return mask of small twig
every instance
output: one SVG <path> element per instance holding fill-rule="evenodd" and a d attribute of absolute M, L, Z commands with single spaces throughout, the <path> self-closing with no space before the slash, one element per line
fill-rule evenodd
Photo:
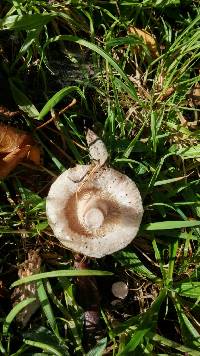
<path fill-rule="evenodd" d="M 49 120 L 37 127 L 36 130 L 38 130 L 44 127 L 51 122 L 56 120 L 57 121 L 60 115 L 62 115 L 64 113 L 70 108 L 75 105 L 77 101 L 76 100 L 75 98 L 74 98 L 71 103 L 70 103 L 65 107 L 58 112 L 59 113 L 54 112 Z"/>
<path fill-rule="evenodd" d="M 72 102 L 67 105 L 66 107 L 61 110 L 60 110 L 58 115 L 60 116 L 62 114 L 70 108 L 74 106 L 76 103 L 77 102 L 75 98 L 73 98 Z"/>

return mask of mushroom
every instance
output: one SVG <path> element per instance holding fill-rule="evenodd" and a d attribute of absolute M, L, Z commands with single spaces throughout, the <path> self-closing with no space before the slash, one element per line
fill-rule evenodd
<path fill-rule="evenodd" d="M 116 297 L 120 299 L 125 299 L 127 297 L 128 293 L 128 286 L 125 282 L 121 281 L 119 281 L 112 284 L 112 294 Z"/>
<path fill-rule="evenodd" d="M 85 165 L 77 165 L 73 168 L 68 169 L 58 177 L 51 187 L 47 198 L 46 207 L 47 217 L 50 225 L 55 235 L 60 241 L 64 245 L 69 249 L 87 256 L 99 258 L 124 248 L 133 240 L 137 233 L 142 219 L 143 211 L 141 196 L 134 182 L 125 175 L 105 165 L 105 150 L 104 152 L 104 159 L 101 160 L 99 151 L 99 162 L 98 169 L 94 169 L 93 164 Z M 94 149 L 91 144 L 89 151 L 91 156 Z M 95 146 L 99 141 L 93 140 Z M 98 157 L 95 152 L 95 160 Z"/>

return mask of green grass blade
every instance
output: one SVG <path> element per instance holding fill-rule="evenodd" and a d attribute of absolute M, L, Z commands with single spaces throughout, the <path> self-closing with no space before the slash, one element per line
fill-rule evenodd
<path fill-rule="evenodd" d="M 3 325 L 3 333 L 4 335 L 7 334 L 9 328 L 11 323 L 18 313 L 27 306 L 36 300 L 36 298 L 27 298 L 27 299 L 22 301 L 13 307 L 13 308 L 9 313 L 6 318 Z"/>
<path fill-rule="evenodd" d="M 176 154 L 180 156 L 184 159 L 199 158 L 200 158 L 200 144 L 196 144 L 198 145 L 194 145 L 191 147 L 181 148 L 176 151 Z"/>
<path fill-rule="evenodd" d="M 33 14 L 13 15 L 4 17 L 0 22 L 0 29 L 13 30 L 17 30 L 17 31 L 34 29 L 38 27 L 41 27 L 45 25 L 53 19 L 56 15 L 56 13 L 49 13 L 45 12 L 41 14 Z"/>
<path fill-rule="evenodd" d="M 144 229 L 150 231 L 163 230 L 174 229 L 189 228 L 193 227 L 198 226 L 200 225 L 200 221 L 196 220 L 189 220 L 187 221 L 166 221 L 160 222 L 150 223 L 144 226 Z"/>
<path fill-rule="evenodd" d="M 120 92 L 124 92 L 124 91 L 126 92 L 133 98 L 138 102 L 139 102 L 141 106 L 143 105 L 141 101 L 139 101 L 139 99 L 137 95 L 137 93 L 134 87 L 132 85 L 131 87 L 127 85 L 118 78 L 116 77 L 114 78 L 113 79 L 113 83 Z"/>
<path fill-rule="evenodd" d="M 48 344 L 43 343 L 45 342 L 41 342 L 29 340 L 24 340 L 25 344 L 35 347 L 42 349 L 43 351 L 47 351 L 51 354 L 55 356 L 63 356 L 63 353 L 56 349 L 56 347 L 52 346 L 51 346 Z"/>
<path fill-rule="evenodd" d="M 142 341 L 142 340 L 146 334 L 150 331 L 151 328 L 148 326 L 143 325 L 143 326 L 141 330 L 140 327 L 134 332 L 133 337 L 132 337 L 130 342 L 124 347 L 123 351 L 122 351 L 116 355 L 118 356 L 125 356 L 130 353 L 133 352 Z"/>
<path fill-rule="evenodd" d="M 55 335 L 59 338 L 60 338 L 57 325 L 56 322 L 51 305 L 50 305 L 48 297 L 42 281 L 41 280 L 37 282 L 37 288 L 38 296 L 41 306 L 42 309 L 47 318 L 49 324 Z"/>
<path fill-rule="evenodd" d="M 156 153 L 157 147 L 157 112 L 153 111 L 151 113 L 151 135 L 153 146 L 153 152 Z"/>
<path fill-rule="evenodd" d="M 161 158 L 159 163 L 158 164 L 156 168 L 148 185 L 148 190 L 152 188 L 154 185 L 159 174 L 164 163 L 167 158 L 174 154 L 174 153 L 175 152 L 171 153 L 172 152 L 168 153 Z"/>
<path fill-rule="evenodd" d="M 156 260 L 159 264 L 161 273 L 162 273 L 163 281 L 164 284 L 166 284 L 166 272 L 164 268 L 163 260 L 161 254 L 159 246 L 156 241 L 155 238 L 154 238 L 152 242 L 152 247 L 153 247 Z"/>
<path fill-rule="evenodd" d="M 135 252 L 131 251 L 125 251 L 127 250 L 123 251 L 120 251 L 113 254 L 113 256 L 123 267 L 132 272 L 143 278 L 146 278 L 155 281 L 160 279 L 154 274 L 147 268 L 146 268 L 144 264 L 139 258 Z"/>
<path fill-rule="evenodd" d="M 192 282 L 180 282 L 174 283 L 173 290 L 180 295 L 191 298 L 200 298 L 200 282 L 194 282 L 190 281 Z"/>
<path fill-rule="evenodd" d="M 137 46 L 139 45 L 144 47 L 145 50 L 145 45 L 143 41 L 139 37 L 132 35 L 130 35 L 130 36 L 114 38 L 106 42 L 106 47 L 108 48 L 117 47 L 115 46 L 129 45 L 133 45 Z"/>
<path fill-rule="evenodd" d="M 166 346 L 177 350 L 184 353 L 185 355 L 192 356 L 199 356 L 200 354 L 200 352 L 196 350 L 195 350 L 184 345 L 182 345 L 176 342 L 166 338 L 160 335 L 155 333 L 156 334 L 150 334 L 150 337 L 152 337 L 152 340 L 156 342 L 160 345 Z"/>
<path fill-rule="evenodd" d="M 91 350 L 87 353 L 87 356 L 102 356 L 104 351 L 105 351 L 107 343 L 107 338 L 104 338 L 98 341 L 96 346 Z"/>
<path fill-rule="evenodd" d="M 175 263 L 176 256 L 178 248 L 178 240 L 179 239 L 175 240 L 171 243 L 170 242 L 169 249 L 169 260 L 167 276 L 167 285 L 169 285 L 173 280 L 173 275 Z"/>
<path fill-rule="evenodd" d="M 13 283 L 12 284 L 10 288 L 26 283 L 30 283 L 30 282 L 46 278 L 66 277 L 72 277 L 91 276 L 106 276 L 114 274 L 111 272 L 95 270 L 86 270 L 88 269 L 82 270 L 77 270 L 79 269 L 75 270 L 62 270 L 47 272 L 31 275 L 33 276 L 23 278 L 18 280 Z"/>
<path fill-rule="evenodd" d="M 172 293 L 172 299 L 174 303 L 178 317 L 179 322 L 181 330 L 181 333 L 185 346 L 194 347 L 194 348 L 197 347 L 200 349 L 200 335 L 197 330 L 192 324 L 185 313 L 184 310 L 179 302 L 179 301 L 175 293 Z"/>
<path fill-rule="evenodd" d="M 41 348 L 46 351 L 47 351 L 51 352 L 49 353 L 55 355 L 58 355 L 56 354 L 69 356 L 69 354 L 67 344 L 68 340 L 67 338 L 63 339 L 59 338 L 59 340 L 52 331 L 43 326 L 41 326 L 37 328 L 31 328 L 27 331 L 24 331 L 23 335 L 25 344 L 26 344 Z"/>
<path fill-rule="evenodd" d="M 162 181 L 157 181 L 155 182 L 154 186 L 160 186 L 173 183 L 181 180 L 186 179 L 186 177 L 184 176 L 180 177 L 178 177 L 169 179 L 161 180 Z"/>
<path fill-rule="evenodd" d="M 40 120 L 44 118 L 51 110 L 54 106 L 60 102 L 64 97 L 72 93 L 73 92 L 77 92 L 85 101 L 85 97 L 82 91 L 76 86 L 72 86 L 70 87 L 64 88 L 57 92 L 45 105 L 40 112 L 38 118 Z"/>

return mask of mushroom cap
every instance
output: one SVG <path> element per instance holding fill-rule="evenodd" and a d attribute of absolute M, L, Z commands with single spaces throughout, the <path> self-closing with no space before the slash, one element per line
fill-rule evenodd
<path fill-rule="evenodd" d="M 112 284 L 112 294 L 116 297 L 120 299 L 125 299 L 127 297 L 128 293 L 129 289 L 128 291 L 128 286 L 125 282 L 121 281 L 119 281 Z"/>
<path fill-rule="evenodd" d="M 99 258 L 124 248 L 133 240 L 137 233 L 142 219 L 143 211 L 141 196 L 134 182 L 125 175 L 111 168 L 106 167 L 102 167 L 96 172 L 91 175 L 92 169 L 92 165 L 79 165 L 69 169 L 60 175 L 52 185 L 49 192 L 46 203 L 46 212 L 49 223 L 55 235 L 63 245 L 72 250 L 91 257 Z"/>

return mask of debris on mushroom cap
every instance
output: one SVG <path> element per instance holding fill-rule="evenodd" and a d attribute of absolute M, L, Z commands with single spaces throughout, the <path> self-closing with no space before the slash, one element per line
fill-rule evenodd
<path fill-rule="evenodd" d="M 112 292 L 114 296 L 120 299 L 125 299 L 128 294 L 128 287 L 126 283 L 121 281 L 119 281 L 112 284 Z"/>
<path fill-rule="evenodd" d="M 86 138 L 87 143 L 89 147 L 89 151 L 90 157 L 94 160 L 99 161 L 99 162 L 101 166 L 104 165 L 108 158 L 108 154 L 107 149 L 104 143 L 103 142 L 92 130 L 88 129 L 87 131 Z"/>
<path fill-rule="evenodd" d="M 140 194 L 134 182 L 125 175 L 111 168 L 105 167 L 100 167 L 98 171 L 93 174 L 92 179 L 84 180 L 90 172 L 93 165 L 77 165 L 76 167 L 69 169 L 60 175 L 52 185 L 47 198 L 46 210 L 49 223 L 55 235 L 63 245 L 72 250 L 91 257 L 99 258 L 119 250 L 127 246 L 133 239 L 137 233 L 140 225 L 143 213 L 142 203 Z"/>

